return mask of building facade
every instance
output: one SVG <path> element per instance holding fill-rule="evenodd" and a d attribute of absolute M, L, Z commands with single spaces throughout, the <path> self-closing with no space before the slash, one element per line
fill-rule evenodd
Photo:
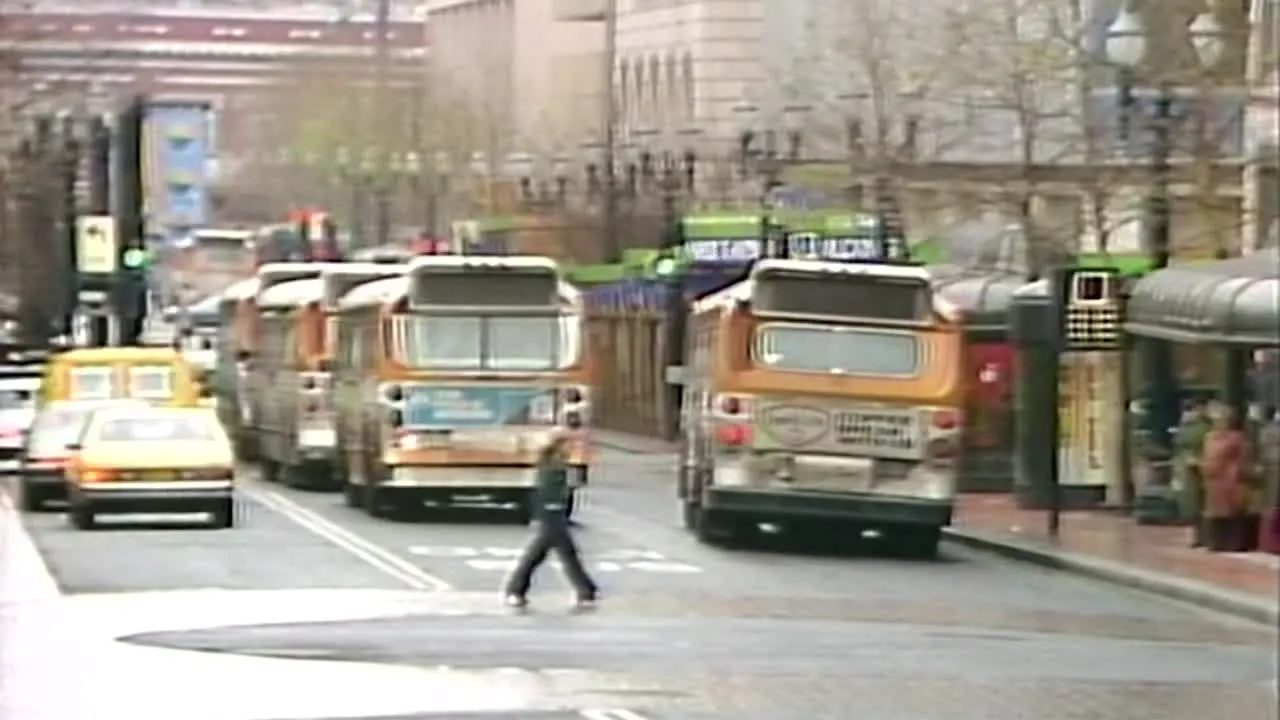
<path fill-rule="evenodd" d="M 374 24 L 368 14 L 343 16 L 332 8 L 286 4 L 267 7 L 225 0 L 180 4 L 31 3 L 7 13 L 0 40 L 21 54 L 21 81 L 45 95 L 54 110 L 77 110 L 67 104 L 97 100 L 110 108 L 126 95 L 137 93 L 209 105 L 213 112 L 213 150 L 243 145 L 243 134 L 251 130 L 258 101 L 298 71 L 299 66 L 320 63 L 343 75 L 368 72 L 375 40 Z M 426 31 L 420 19 L 396 15 L 387 32 L 397 73 L 420 75 L 425 61 Z"/>

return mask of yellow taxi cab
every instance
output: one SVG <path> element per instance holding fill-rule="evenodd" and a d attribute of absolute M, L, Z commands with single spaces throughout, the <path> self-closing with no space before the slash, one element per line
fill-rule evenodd
<path fill-rule="evenodd" d="M 234 459 L 231 444 L 212 410 L 197 408 L 115 406 L 97 409 L 87 418 L 78 438 L 67 446 L 69 454 L 65 467 L 69 520 L 79 529 L 93 529 L 98 515 L 158 512 L 209 512 L 214 527 L 229 528 L 234 525 Z"/>
<path fill-rule="evenodd" d="M 196 407 L 201 404 L 202 396 L 211 394 L 211 390 L 200 385 L 198 371 L 179 351 L 165 347 L 105 347 L 101 348 L 81 348 L 62 353 L 52 358 L 46 367 L 42 389 L 41 404 L 69 400 L 100 400 L 126 398 L 140 399 L 154 404 L 181 407 Z"/>
<path fill-rule="evenodd" d="M 24 434 L 22 447 L 17 462 L 16 472 L 21 506 L 25 512 L 38 512 L 44 510 L 47 503 L 65 501 L 65 479 L 64 468 L 68 454 L 67 445 L 76 441 L 89 415 L 96 410 L 119 405 L 149 407 L 145 401 L 121 399 L 117 400 L 61 401 L 47 404 L 38 410 L 33 421 Z"/>

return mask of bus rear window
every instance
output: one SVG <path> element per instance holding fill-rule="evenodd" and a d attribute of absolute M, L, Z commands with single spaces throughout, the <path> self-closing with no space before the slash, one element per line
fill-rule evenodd
<path fill-rule="evenodd" d="M 922 363 L 920 340 L 915 334 L 835 325 L 767 324 L 757 328 L 752 347 L 753 359 L 758 366 L 772 369 L 813 373 L 903 377 L 916 376 Z"/>

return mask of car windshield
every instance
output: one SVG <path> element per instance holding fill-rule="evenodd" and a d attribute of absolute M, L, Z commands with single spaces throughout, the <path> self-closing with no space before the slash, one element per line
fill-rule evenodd
<path fill-rule="evenodd" d="M 60 408 L 55 407 L 40 413 L 33 423 L 30 434 L 30 454 L 38 456 L 45 456 L 63 453 L 67 445 L 76 439 L 91 408 L 86 407 Z"/>
<path fill-rule="evenodd" d="M 35 389 L 3 387 L 0 387 L 0 410 L 28 409 L 34 406 L 36 393 Z"/>
<path fill-rule="evenodd" d="M 170 416 L 140 415 L 132 417 L 111 418 L 104 421 L 98 430 L 96 439 L 105 442 L 157 442 L 180 441 L 205 441 L 215 439 L 216 435 L 210 422 L 202 418 L 191 416 Z"/>

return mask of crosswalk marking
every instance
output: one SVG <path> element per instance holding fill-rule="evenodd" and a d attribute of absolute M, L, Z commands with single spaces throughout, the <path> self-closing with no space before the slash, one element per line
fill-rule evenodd
<path fill-rule="evenodd" d="M 604 573 L 637 572 L 663 574 L 702 574 L 703 569 L 695 565 L 670 559 L 658 552 L 646 549 L 618 549 L 614 550 L 586 553 L 585 562 L 591 570 Z M 524 549 L 509 547 L 427 546 L 413 546 L 407 549 L 410 554 L 419 557 L 458 561 L 474 570 L 485 572 L 510 572 Z"/>

